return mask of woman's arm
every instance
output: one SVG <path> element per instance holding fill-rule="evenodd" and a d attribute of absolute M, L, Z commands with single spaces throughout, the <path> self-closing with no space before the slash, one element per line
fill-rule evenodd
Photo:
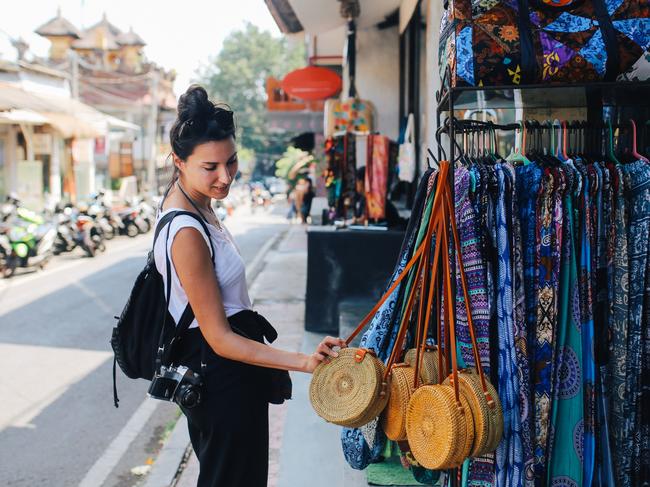
<path fill-rule="evenodd" d="M 241 336 L 233 332 L 226 317 L 218 284 L 213 268 L 209 251 L 204 238 L 196 228 L 186 227 L 178 231 L 172 244 L 171 255 L 178 277 L 191 305 L 203 335 L 207 342 L 216 353 L 225 358 L 255 365 L 280 369 L 306 372 L 311 373 L 320 362 L 339 355 L 331 348 L 335 346 L 345 346 L 345 342 L 339 338 L 327 337 L 320 343 L 315 353 L 311 355 L 281 350 Z"/>

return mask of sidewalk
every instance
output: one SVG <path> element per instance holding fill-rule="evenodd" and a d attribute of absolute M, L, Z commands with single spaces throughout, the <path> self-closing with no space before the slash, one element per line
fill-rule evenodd
<path fill-rule="evenodd" d="M 293 385 L 293 399 L 281 406 L 270 405 L 269 421 L 270 425 L 269 487 L 366 487 L 365 473 L 352 470 L 344 460 L 340 446 L 340 428 L 324 421 L 315 414 L 308 399 L 309 375 L 300 373 L 292 373 Z M 266 254 L 261 270 L 250 289 L 255 309 L 265 316 L 278 330 L 279 338 L 273 345 L 283 349 L 311 353 L 323 336 L 304 332 L 304 304 L 306 284 L 307 246 L 306 226 L 292 225 L 285 237 Z M 175 472 L 182 461 L 185 451 L 190 452 L 185 421 L 181 418 L 153 469 L 144 487 L 169 487 L 171 478 L 167 472 L 167 480 L 161 480 L 160 470 Z M 198 475 L 198 462 L 192 451 L 173 487 L 195 487 Z M 170 464 L 162 466 L 163 460 Z"/>

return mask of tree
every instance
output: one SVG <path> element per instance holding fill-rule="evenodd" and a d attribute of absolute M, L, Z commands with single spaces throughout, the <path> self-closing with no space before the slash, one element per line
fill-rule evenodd
<path fill-rule="evenodd" d="M 310 153 L 294 147 L 288 147 L 281 158 L 276 163 L 276 168 L 275 175 L 286 180 L 293 189 L 299 177 L 308 174 L 310 165 L 316 162 L 314 158 Z"/>
<path fill-rule="evenodd" d="M 225 102 L 235 111 L 240 144 L 245 148 L 253 150 L 258 156 L 279 155 L 283 153 L 288 143 L 288 136 L 269 133 L 267 121 L 265 83 L 269 75 L 280 79 L 289 71 L 305 65 L 305 53 L 303 44 L 290 45 L 285 38 L 273 37 L 270 32 L 261 30 L 256 26 L 247 22 L 241 30 L 234 31 L 227 36 L 219 53 L 205 66 L 198 71 L 198 81 L 204 85 L 213 99 Z"/>

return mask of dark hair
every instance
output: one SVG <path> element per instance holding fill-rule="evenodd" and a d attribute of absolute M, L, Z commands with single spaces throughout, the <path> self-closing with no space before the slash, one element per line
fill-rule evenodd
<path fill-rule="evenodd" d="M 173 153 L 181 159 L 186 160 L 193 152 L 197 146 L 206 142 L 223 140 L 235 136 L 236 130 L 232 111 L 228 105 L 215 103 L 210 100 L 206 91 L 202 86 L 193 83 L 179 99 L 177 110 L 177 117 L 170 130 L 170 142 Z M 178 168 L 174 167 L 174 171 L 166 193 L 178 178 Z"/>
<path fill-rule="evenodd" d="M 366 166 L 362 166 L 357 169 L 355 174 L 357 180 L 363 180 L 365 177 Z"/>

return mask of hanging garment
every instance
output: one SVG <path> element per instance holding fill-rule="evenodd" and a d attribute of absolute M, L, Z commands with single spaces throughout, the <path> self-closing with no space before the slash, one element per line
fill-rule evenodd
<path fill-rule="evenodd" d="M 541 185 L 542 171 L 535 163 L 516 168 L 517 195 L 518 199 L 522 240 L 526 318 L 517 337 L 518 359 L 518 375 L 523 379 L 520 385 L 520 409 L 522 428 L 522 444 L 524 456 L 525 485 L 531 485 L 535 477 L 533 463 L 533 415 L 532 386 L 530 379 L 529 361 L 534 351 L 529 349 L 529 344 L 533 343 L 536 320 L 536 306 L 537 298 L 535 290 L 535 284 L 537 280 L 537 268 L 535 264 L 537 205 L 538 195 Z"/>
<path fill-rule="evenodd" d="M 358 169 L 367 165 L 368 157 L 368 135 L 355 135 L 355 168 Z"/>
<path fill-rule="evenodd" d="M 479 249 L 476 224 L 477 219 L 469 198 L 470 180 L 470 172 L 462 166 L 455 170 L 455 210 L 457 227 L 459 235 L 462 255 L 462 264 L 464 268 L 470 301 L 470 305 L 481 362 L 486 373 L 490 373 L 489 312 L 487 302 L 486 269 Z M 459 367 L 475 367 L 475 363 L 468 323 L 468 318 L 463 293 L 457 293 L 456 300 L 456 337 L 459 354 Z M 456 283 L 457 289 L 462 289 L 460 273 L 456 272 Z"/>
<path fill-rule="evenodd" d="M 643 342 L 642 331 L 642 322 L 646 271 L 648 255 L 648 240 L 650 233 L 650 168 L 645 161 L 637 161 L 623 166 L 625 177 L 626 187 L 629 197 L 629 231 L 628 246 L 630 287 L 629 292 L 626 389 L 627 397 L 627 411 L 621 455 L 625 455 L 623 466 L 624 485 L 639 485 L 636 481 L 641 470 L 639 425 L 637 408 L 639 403 L 642 347 Z"/>
<path fill-rule="evenodd" d="M 353 204 L 356 191 L 356 165 L 355 161 L 356 153 L 356 140 L 354 135 L 350 134 L 344 134 L 344 157 L 341 162 L 342 166 L 340 171 L 342 184 L 341 189 L 341 204 L 340 215 L 347 219 L 347 210 L 353 208 Z"/>
<path fill-rule="evenodd" d="M 477 226 L 478 222 L 469 196 L 470 186 L 470 173 L 467 168 L 460 166 L 455 171 L 454 179 L 455 191 L 455 214 L 461 249 L 461 257 L 466 279 L 475 334 L 482 366 L 486 374 L 490 374 L 489 310 L 487 300 L 486 268 L 480 251 Z M 475 362 L 468 323 L 468 318 L 463 293 L 456 293 L 456 336 L 460 367 L 475 367 Z M 494 476 L 494 454 L 488 454 L 468 461 L 466 478 L 468 486 L 486 487 L 493 484 Z M 456 289 L 462 289 L 461 274 L 456 272 Z"/>
<path fill-rule="evenodd" d="M 594 331 L 593 323 L 592 270 L 591 244 L 592 240 L 591 215 L 592 210 L 591 183 L 588 173 L 588 169 L 581 162 L 576 161 L 576 167 L 580 172 L 583 183 L 583 189 L 580 201 L 581 232 L 580 261 L 579 269 L 580 297 L 581 327 L 583 350 L 583 366 L 584 412 L 583 481 L 585 485 L 591 485 L 593 478 L 595 455 L 595 364 L 593 355 Z"/>
<path fill-rule="evenodd" d="M 398 166 L 398 174 L 400 181 L 413 182 L 416 172 L 416 148 L 414 140 L 414 116 L 412 113 L 408 115 L 403 139 L 399 145 Z"/>
<path fill-rule="evenodd" d="M 368 158 L 365 176 L 366 201 L 368 218 L 376 220 L 384 219 L 386 214 L 387 181 L 388 177 L 389 140 L 386 136 L 372 135 L 368 137 Z"/>
<path fill-rule="evenodd" d="M 596 193 L 596 265 L 594 323 L 594 354 L 597 368 L 596 387 L 596 419 L 597 430 L 596 453 L 596 469 L 594 479 L 594 487 L 606 487 L 614 484 L 612 457 L 610 446 L 608 392 L 606 387 L 608 355 L 608 308 L 609 298 L 608 279 L 607 232 L 610 226 L 611 196 L 610 174 L 604 163 L 597 162 L 593 165 L 596 171 L 598 179 L 598 189 Z"/>
<path fill-rule="evenodd" d="M 513 219 L 517 217 L 514 208 L 512 169 L 505 164 L 496 164 L 495 169 L 498 185 L 496 212 L 497 223 L 498 279 L 497 285 L 500 290 L 497 303 L 499 349 L 498 366 L 499 370 L 498 393 L 502 404 L 504 419 L 504 429 L 503 438 L 496 451 L 496 485 L 502 486 L 513 485 L 523 485 L 524 472 L 519 395 L 520 386 L 517 371 L 517 350 L 515 344 L 514 308 L 515 304 L 515 281 L 513 262 L 514 258 Z"/>
<path fill-rule="evenodd" d="M 613 264 L 612 281 L 613 297 L 609 320 L 611 333 L 609 372 L 610 406 L 610 414 L 611 424 L 610 435 L 612 447 L 614 468 L 617 485 L 625 486 L 625 479 L 623 474 L 625 470 L 624 447 L 624 430 L 627 419 L 626 415 L 627 395 L 625 391 L 627 368 L 628 300 L 629 281 L 628 266 L 628 244 L 627 231 L 629 222 L 628 217 L 623 168 L 620 164 L 612 167 L 614 196 L 613 219 L 613 239 L 614 244 L 611 249 Z"/>
<path fill-rule="evenodd" d="M 535 339 L 533 343 L 535 372 L 533 378 L 535 425 L 535 485 L 542 485 L 546 477 L 548 435 L 550 411 L 552 367 L 554 340 L 554 323 L 556 316 L 558 278 L 554 256 L 558 256 L 554 245 L 555 239 L 553 234 L 557 231 L 556 220 L 555 192 L 559 174 L 547 168 L 544 173 L 541 194 L 538 201 L 537 240 L 536 250 L 537 282 L 536 288 L 537 296 L 537 309 L 535 329 Z"/>
<path fill-rule="evenodd" d="M 548 485 L 582 485 L 583 468 L 582 461 L 583 437 L 583 394 L 582 371 L 582 344 L 580 330 L 580 307 L 576 257 L 574 236 L 573 191 L 579 184 L 576 172 L 567 171 L 569 179 L 563 205 L 564 217 L 562 260 L 556 344 L 557 350 L 553 384 L 554 400 L 552 408 L 549 461 Z M 567 161 L 567 167 L 572 168 L 572 161 Z"/>
<path fill-rule="evenodd" d="M 342 447 L 345 459 L 352 468 L 359 469 L 364 469 L 373 461 L 377 460 L 384 449 L 386 438 L 376 421 L 365 430 L 358 428 L 343 428 L 341 435 Z M 374 316 L 367 330 L 361 338 L 361 347 L 372 348 L 381 360 L 386 361 L 397 331 L 395 324 L 397 318 L 396 314 L 400 300 L 404 293 L 400 283 Z M 386 289 L 392 285 L 404 269 L 414 249 L 416 236 L 418 232 L 427 196 L 432 193 L 434 174 L 430 169 L 423 176 L 418 186 L 414 202 L 412 213 L 399 255 L 400 257 Z"/>

